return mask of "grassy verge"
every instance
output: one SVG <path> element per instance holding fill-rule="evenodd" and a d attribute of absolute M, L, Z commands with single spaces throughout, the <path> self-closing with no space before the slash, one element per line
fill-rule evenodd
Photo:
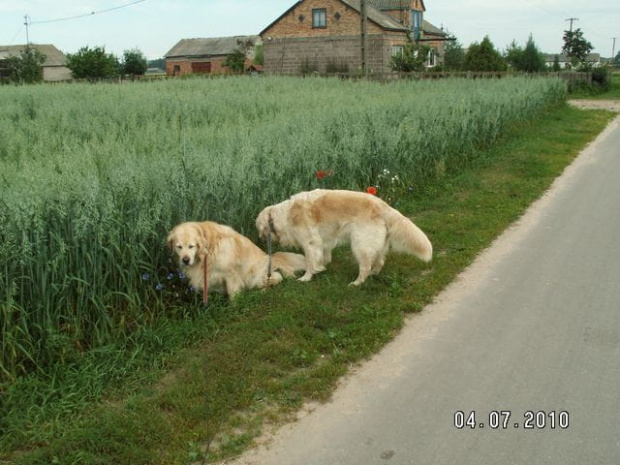
<path fill-rule="evenodd" d="M 338 250 L 329 269 L 307 285 L 291 281 L 266 292 L 248 292 L 231 304 L 215 298 L 206 310 L 196 303 L 176 320 L 140 332 L 127 344 L 69 358 L 48 373 L 26 377 L 2 391 L 0 427 L 0 463 L 37 464 L 47 463 L 142 464 L 211 463 L 244 451 L 267 425 L 283 422 L 306 401 L 328 401 L 337 381 L 349 367 L 376 352 L 398 332 L 407 314 L 419 311 L 536 198 L 550 185 L 581 149 L 599 133 L 614 115 L 606 112 L 578 110 L 564 106 L 518 128 L 489 149 L 479 152 L 466 169 L 445 175 L 432 184 L 404 191 L 394 206 L 410 216 L 431 237 L 436 253 L 429 266 L 404 256 L 390 255 L 382 274 L 367 281 L 360 290 L 347 287 L 358 271 L 348 251 Z"/>
<path fill-rule="evenodd" d="M 616 71 L 611 74 L 611 81 L 609 90 L 603 91 L 595 87 L 583 89 L 577 89 L 568 96 L 572 99 L 580 99 L 603 100 L 616 100 L 620 99 L 620 72 Z"/>

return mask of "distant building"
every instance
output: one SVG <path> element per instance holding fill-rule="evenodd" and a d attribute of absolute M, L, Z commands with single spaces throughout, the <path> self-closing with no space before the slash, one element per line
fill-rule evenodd
<path fill-rule="evenodd" d="M 46 57 L 45 61 L 42 66 L 43 70 L 43 80 L 47 82 L 54 82 L 70 80 L 73 78 L 71 72 L 66 66 L 66 56 L 52 44 L 30 44 L 29 46 L 36 49 Z M 14 45 L 6 46 L 0 45 L 0 68 L 2 67 L 1 62 L 11 56 L 19 56 L 26 49 L 26 45 Z"/>
<path fill-rule="evenodd" d="M 561 54 L 545 54 L 545 60 L 546 64 L 549 68 L 553 67 L 556 57 L 558 57 L 558 62 L 561 69 L 571 69 L 572 65 L 571 58 L 565 55 Z M 601 66 L 601 59 L 600 54 L 596 53 L 589 53 L 585 61 L 595 67 Z"/>
<path fill-rule="evenodd" d="M 299 0 L 260 33 L 264 46 L 264 67 L 267 74 L 297 74 L 308 72 L 358 72 L 362 65 L 361 39 L 362 27 L 361 0 Z M 403 51 L 404 46 L 409 39 L 431 47 L 427 62 L 427 68 L 438 64 L 437 58 L 442 56 L 447 33 L 424 20 L 425 5 L 423 0 L 366 0 L 366 33 L 365 64 L 368 72 L 382 74 L 391 72 L 391 57 Z"/>
<path fill-rule="evenodd" d="M 258 45 L 262 42 L 259 36 L 235 36 L 233 37 L 182 39 L 165 54 L 166 72 L 167 76 L 180 76 L 188 74 L 226 74 L 230 72 L 228 68 L 223 65 L 229 55 L 240 49 L 240 44 L 251 40 L 254 45 Z M 254 51 L 252 47 L 247 53 L 245 69 L 249 69 L 252 65 Z"/>

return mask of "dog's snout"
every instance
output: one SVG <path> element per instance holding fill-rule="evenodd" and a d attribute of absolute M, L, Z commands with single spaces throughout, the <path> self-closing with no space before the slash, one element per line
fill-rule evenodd
<path fill-rule="evenodd" d="M 190 262 L 190 258 L 186 256 L 182 258 L 182 262 L 186 265 L 188 265 Z"/>

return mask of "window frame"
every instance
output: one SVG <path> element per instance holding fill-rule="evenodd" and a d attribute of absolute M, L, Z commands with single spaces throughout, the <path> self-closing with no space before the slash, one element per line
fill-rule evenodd
<path fill-rule="evenodd" d="M 327 29 L 327 8 L 312 8 L 312 29 Z"/>

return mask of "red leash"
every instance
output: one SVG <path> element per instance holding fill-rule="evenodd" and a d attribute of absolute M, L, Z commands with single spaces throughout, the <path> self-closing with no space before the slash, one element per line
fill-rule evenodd
<path fill-rule="evenodd" d="M 203 269 L 203 304 L 206 305 L 208 304 L 208 254 L 205 254 L 204 258 Z"/>

